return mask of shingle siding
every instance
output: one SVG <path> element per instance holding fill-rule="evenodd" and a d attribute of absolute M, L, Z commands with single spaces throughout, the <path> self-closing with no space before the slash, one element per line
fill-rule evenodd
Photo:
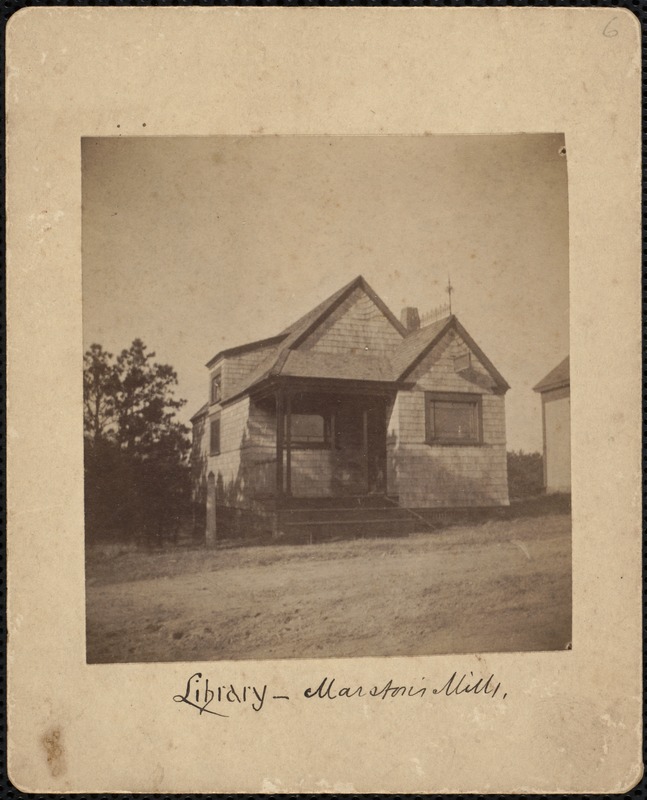
<path fill-rule="evenodd" d="M 237 355 L 224 357 L 209 372 L 209 398 L 211 398 L 211 385 L 212 379 L 216 374 L 221 373 L 221 395 L 226 398 L 230 395 L 232 391 L 241 384 L 244 378 L 248 375 L 271 353 L 277 351 L 275 346 L 260 347 L 250 352 Z"/>
<path fill-rule="evenodd" d="M 242 508 L 254 508 L 258 500 L 274 493 L 275 483 L 275 427 L 274 414 L 250 402 L 249 396 L 220 410 L 220 453 L 214 456 L 208 455 L 206 459 L 206 473 L 213 472 L 215 477 L 218 504 Z"/>
<path fill-rule="evenodd" d="M 344 353 L 365 353 L 375 355 L 391 353 L 402 341 L 402 336 L 368 295 L 360 288 L 356 288 L 349 296 L 301 345 L 300 349 L 310 349 L 316 352 L 337 354 Z"/>
<path fill-rule="evenodd" d="M 344 450 L 322 449 L 293 449 L 291 454 L 292 476 L 291 488 L 294 496 L 313 497 L 328 497 L 338 495 L 354 495 L 366 493 L 364 459 L 362 448 L 345 448 Z"/>
<path fill-rule="evenodd" d="M 412 390 L 399 392 L 390 423 L 388 437 L 389 491 L 398 494 L 402 504 L 414 508 L 466 506 L 508 505 L 508 498 L 504 395 L 493 393 L 494 383 L 489 374 L 472 352 L 470 369 L 460 374 L 455 371 L 454 359 L 469 352 L 469 348 L 456 333 L 450 331 L 409 377 L 416 382 Z M 446 392 L 466 392 L 480 394 L 482 398 L 482 443 L 478 445 L 431 445 L 426 443 L 425 412 L 425 391 Z"/>
<path fill-rule="evenodd" d="M 427 356 L 406 377 L 412 388 L 399 391 L 387 415 L 387 493 L 398 495 L 402 504 L 412 508 L 433 508 L 508 504 L 507 469 L 504 395 L 498 391 L 496 381 L 452 324 Z M 218 504 L 232 508 L 255 510 L 276 493 L 276 421 L 272 405 L 260 405 L 246 396 L 228 405 L 210 404 L 207 417 L 201 417 L 194 427 L 194 477 L 202 495 L 210 470 L 216 478 Z M 403 342 L 401 334 L 359 285 L 299 346 L 299 354 L 321 362 L 335 356 L 349 361 L 348 354 L 379 356 L 387 363 Z M 327 449 L 294 449 L 291 454 L 291 486 L 294 496 L 317 497 L 357 494 L 366 491 L 366 458 L 361 448 Z M 482 441 L 477 445 L 426 444 L 426 392 L 470 393 L 480 395 Z M 229 387 L 242 385 L 244 378 L 271 361 L 275 347 L 269 346 L 234 356 L 226 356 L 210 375 L 221 369 L 223 396 L 229 396 Z M 209 455 L 209 427 L 215 412 L 220 414 L 220 454 Z"/>

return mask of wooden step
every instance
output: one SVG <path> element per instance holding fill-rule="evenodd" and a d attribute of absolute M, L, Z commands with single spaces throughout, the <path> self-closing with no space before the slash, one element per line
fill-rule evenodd
<path fill-rule="evenodd" d="M 315 519 L 295 521 L 282 521 L 279 526 L 279 535 L 294 540 L 303 540 L 318 541 L 333 537 L 343 537 L 385 535 L 405 535 L 426 529 L 424 522 L 411 515 L 403 516 L 379 515 L 372 514 L 359 518 L 341 520 L 337 519 Z"/>
<path fill-rule="evenodd" d="M 397 507 L 398 497 L 394 495 L 376 494 L 372 495 L 356 495 L 325 497 L 285 497 L 282 501 L 281 511 L 304 509 L 335 509 L 342 508 L 351 509 L 382 508 Z"/>
<path fill-rule="evenodd" d="M 394 520 L 407 519 L 412 515 L 406 509 L 398 507 L 377 507 L 375 508 L 338 508 L 316 509 L 296 509 L 284 510 L 280 512 L 280 521 L 288 524 L 292 523 L 327 522 L 340 522 L 361 521 L 365 519 L 373 518 Z"/>
<path fill-rule="evenodd" d="M 396 518 L 390 517 L 383 517 L 379 518 L 362 518 L 346 520 L 333 520 L 335 519 L 321 520 L 295 521 L 283 522 L 283 526 L 288 527 L 298 528 L 318 526 L 354 526 L 378 524 L 384 523 L 386 524 L 399 523 L 403 521 L 410 522 L 416 521 L 409 517 L 400 517 Z"/>

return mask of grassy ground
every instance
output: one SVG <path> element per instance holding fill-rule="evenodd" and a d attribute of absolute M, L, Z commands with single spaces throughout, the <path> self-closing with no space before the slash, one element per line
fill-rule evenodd
<path fill-rule="evenodd" d="M 214 550 L 178 550 L 153 553 L 133 552 L 117 548 L 89 548 L 87 558 L 87 657 L 89 663 L 366 656 L 565 649 L 571 638 L 571 557 L 570 516 L 564 513 L 485 522 L 402 538 L 363 539 L 311 545 L 240 547 L 222 545 Z"/>

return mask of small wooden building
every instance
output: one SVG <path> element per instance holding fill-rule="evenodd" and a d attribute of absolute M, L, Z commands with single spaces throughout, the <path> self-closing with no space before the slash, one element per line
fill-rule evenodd
<path fill-rule="evenodd" d="M 533 389 L 541 395 L 542 408 L 544 472 L 544 483 L 546 491 L 550 493 L 563 492 L 570 492 L 571 488 L 570 410 L 570 378 L 569 357 L 566 357 L 561 363 L 544 377 Z"/>
<path fill-rule="evenodd" d="M 508 384 L 453 314 L 421 327 L 417 309 L 405 308 L 400 321 L 360 275 L 276 336 L 218 352 L 208 363 L 208 402 L 193 416 L 193 463 L 196 499 L 205 507 L 208 540 L 218 531 L 272 530 L 277 536 L 305 526 L 333 532 L 349 524 L 376 531 L 413 518 L 409 510 L 508 505 L 504 402 Z"/>

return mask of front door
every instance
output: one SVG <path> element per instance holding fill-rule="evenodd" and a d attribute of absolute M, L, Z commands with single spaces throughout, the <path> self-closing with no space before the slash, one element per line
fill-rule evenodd
<path fill-rule="evenodd" d="M 334 430 L 335 474 L 333 482 L 333 493 L 341 495 L 358 495 L 384 493 L 386 489 L 386 402 L 383 398 L 348 397 L 337 400 L 333 426 Z"/>

